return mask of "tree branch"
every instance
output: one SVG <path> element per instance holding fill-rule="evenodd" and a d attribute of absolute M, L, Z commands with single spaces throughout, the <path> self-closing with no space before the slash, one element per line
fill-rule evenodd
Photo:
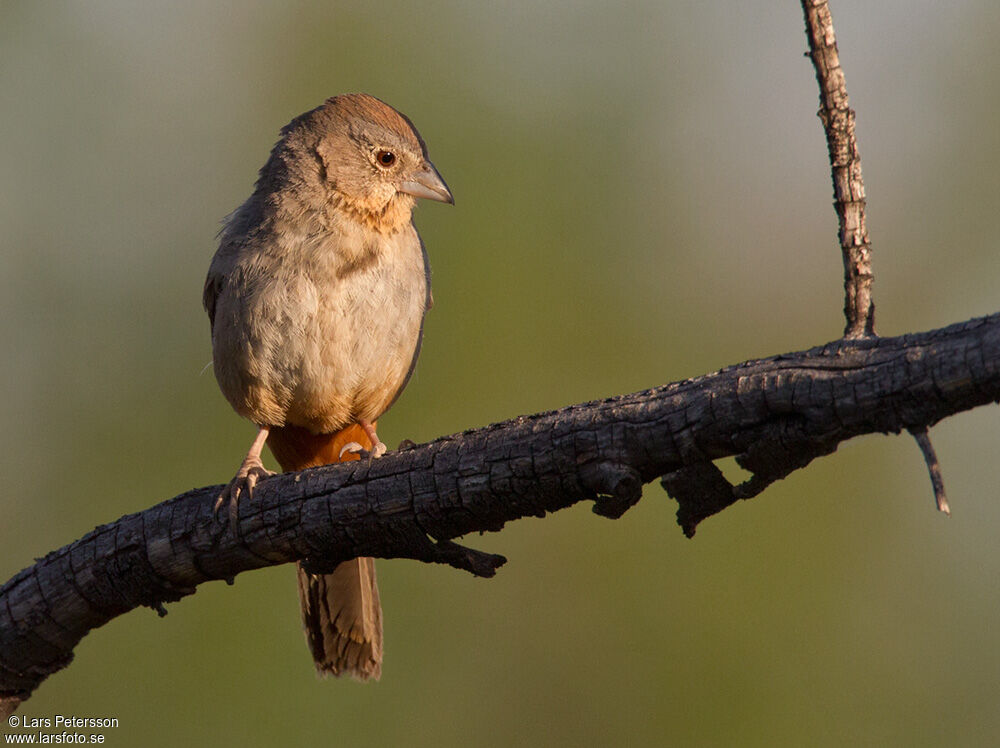
<path fill-rule="evenodd" d="M 917 428 L 910 431 L 921 450 L 927 466 L 938 510 L 949 516 L 951 514 L 939 462 L 926 428 Z"/>
<path fill-rule="evenodd" d="M 820 94 L 820 109 L 818 113 L 823 125 L 827 140 L 844 269 L 846 338 L 853 339 L 875 335 L 871 248 L 866 223 L 865 209 L 866 204 L 860 157 L 855 131 L 855 113 L 849 106 L 845 77 L 841 68 L 832 19 L 827 0 L 802 0 L 807 36 Z M 939 464 L 928 431 L 924 429 L 911 431 L 926 461 L 939 510 L 950 514 Z"/>
<path fill-rule="evenodd" d="M 12 710 L 51 674 L 69 665 L 75 645 L 91 630 L 140 605 L 165 613 L 163 605 L 191 594 L 203 582 L 232 578 L 244 571 L 303 559 L 311 570 L 322 572 L 351 557 L 407 558 L 442 564 L 490 577 L 506 559 L 459 546 L 451 539 L 477 531 L 498 531 L 510 520 L 553 512 L 583 500 L 593 500 L 595 513 L 616 518 L 641 498 L 641 486 L 659 477 L 678 503 L 678 522 L 690 537 L 700 521 L 835 449 L 843 441 L 864 433 L 919 432 L 949 415 L 1000 399 L 1000 313 L 935 331 L 898 337 L 839 340 L 811 350 L 743 363 L 706 376 L 645 391 L 519 418 L 391 453 L 380 459 L 321 467 L 269 479 L 259 484 L 253 499 L 240 505 L 239 536 L 232 534 L 227 518 L 212 514 L 219 486 L 201 488 L 103 526 L 18 573 L 0 589 L 0 709 Z M 711 461 L 733 455 L 753 476 L 733 487 Z"/>
<path fill-rule="evenodd" d="M 855 113 L 849 106 L 845 77 L 841 68 L 831 14 L 826 0 L 802 0 L 811 57 L 820 91 L 820 108 L 818 113 L 826 133 L 834 190 L 845 276 L 845 338 L 855 338 L 874 335 L 874 305 L 872 294 L 871 246 L 866 225 L 865 208 L 866 204 L 860 157 L 855 131 Z"/>

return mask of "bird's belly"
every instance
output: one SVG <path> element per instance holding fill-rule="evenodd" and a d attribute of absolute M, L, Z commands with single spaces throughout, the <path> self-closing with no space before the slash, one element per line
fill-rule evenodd
<path fill-rule="evenodd" d="M 317 293 L 314 317 L 298 332 L 298 341 L 291 344 L 290 358 L 297 361 L 288 383 L 290 392 L 285 422 L 302 426 L 316 433 L 330 433 L 360 420 L 374 421 L 387 409 L 406 382 L 419 345 L 426 300 L 426 280 L 422 265 L 417 268 L 382 262 L 335 283 L 327 284 Z"/>

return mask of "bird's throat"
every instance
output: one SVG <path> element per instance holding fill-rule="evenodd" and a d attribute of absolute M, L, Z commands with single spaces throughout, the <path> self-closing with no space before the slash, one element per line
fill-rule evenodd
<path fill-rule="evenodd" d="M 365 227 L 387 236 L 397 233 L 411 221 L 415 200 L 412 196 L 396 192 L 387 202 L 378 203 L 370 198 L 354 198 L 335 190 L 328 206 L 328 210 L 332 214 L 345 214 Z"/>

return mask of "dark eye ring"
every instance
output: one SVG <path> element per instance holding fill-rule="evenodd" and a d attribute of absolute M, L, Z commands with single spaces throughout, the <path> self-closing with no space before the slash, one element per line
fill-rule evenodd
<path fill-rule="evenodd" d="M 385 150 L 379 150 L 376 154 L 376 160 L 379 165 L 385 168 L 388 168 L 394 165 L 396 161 L 396 156 L 393 152 Z"/>

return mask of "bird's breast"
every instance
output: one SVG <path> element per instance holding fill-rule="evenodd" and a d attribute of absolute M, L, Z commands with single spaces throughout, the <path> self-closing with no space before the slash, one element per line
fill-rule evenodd
<path fill-rule="evenodd" d="M 282 373 L 276 389 L 289 391 L 285 421 L 319 432 L 331 432 L 359 419 L 375 420 L 386 410 L 406 381 L 418 349 L 427 296 L 427 277 L 421 244 L 413 227 L 390 236 L 371 236 L 333 246 L 318 244 L 311 252 L 291 284 L 288 303 L 301 306 L 301 312 L 285 320 L 280 357 L 293 366 L 279 364 L 274 370 Z"/>

